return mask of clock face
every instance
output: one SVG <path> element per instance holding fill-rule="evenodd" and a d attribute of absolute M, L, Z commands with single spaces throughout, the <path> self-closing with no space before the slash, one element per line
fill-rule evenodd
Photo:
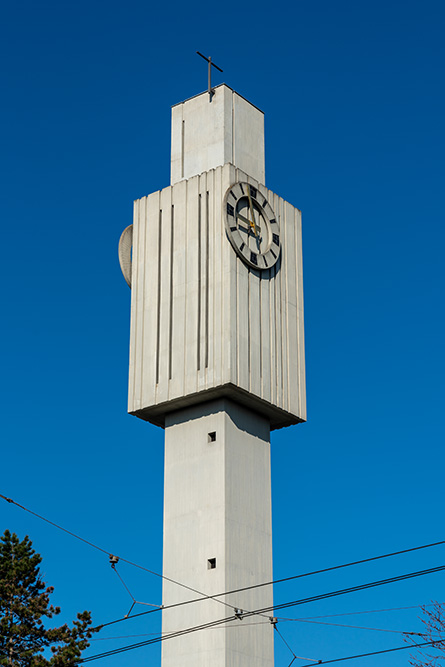
<path fill-rule="evenodd" d="M 258 270 L 265 270 L 270 268 L 277 262 L 280 252 L 280 230 L 272 208 L 263 195 L 253 186 L 245 182 L 238 182 L 229 188 L 224 198 L 224 212 L 227 235 L 234 249 L 244 262 L 251 267 Z"/>

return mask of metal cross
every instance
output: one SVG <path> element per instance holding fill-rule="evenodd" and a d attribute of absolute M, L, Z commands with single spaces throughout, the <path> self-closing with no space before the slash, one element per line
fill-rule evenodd
<path fill-rule="evenodd" d="M 201 53 L 197 51 L 196 53 L 205 60 L 207 61 L 208 65 L 208 84 L 209 102 L 211 102 L 214 91 L 211 86 L 211 69 L 212 65 L 214 67 L 221 72 L 223 72 L 223 70 L 215 64 L 212 61 L 211 57 L 207 57 L 205 56 Z"/>

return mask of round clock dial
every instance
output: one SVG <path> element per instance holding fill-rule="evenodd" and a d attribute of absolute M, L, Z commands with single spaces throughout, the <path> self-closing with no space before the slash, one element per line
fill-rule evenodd
<path fill-rule="evenodd" d="M 263 270 L 271 268 L 277 261 L 280 253 L 280 230 L 272 208 L 263 195 L 253 186 L 245 182 L 238 182 L 227 190 L 224 201 L 224 212 L 227 235 L 233 247 L 244 262 L 253 268 Z"/>

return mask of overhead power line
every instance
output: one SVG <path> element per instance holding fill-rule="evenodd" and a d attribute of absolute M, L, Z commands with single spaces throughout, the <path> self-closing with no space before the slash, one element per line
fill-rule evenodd
<path fill-rule="evenodd" d="M 264 614 L 270 612 L 276 613 L 279 610 L 308 603 L 322 600 L 383 585 L 389 584 L 443 571 L 445 570 L 445 565 L 437 567 L 405 574 L 381 580 L 370 582 L 352 587 L 337 590 L 315 596 L 309 597 L 278 605 L 274 605 L 252 611 L 243 611 L 243 618 L 253 615 Z M 186 605 L 195 602 L 199 602 L 199 599 L 188 601 L 184 601 L 165 606 L 161 609 L 166 610 Z M 125 617 L 102 624 L 97 627 L 104 627 L 127 620 L 129 620 Z M 136 614 L 128 618 L 134 618 L 159 611 L 157 608 Z"/>
<path fill-rule="evenodd" d="M 270 612 L 303 604 L 362 590 L 421 576 L 445 570 L 445 565 L 438 567 L 406 574 L 378 581 L 368 583 L 357 586 L 330 592 L 323 594 L 290 602 L 251 611 L 242 612 L 242 618 L 248 618 L 254 615 Z M 147 646 L 151 644 L 220 625 L 240 619 L 240 614 L 216 620 L 198 626 L 187 628 L 181 631 L 158 637 L 142 642 L 117 649 L 113 651 L 83 659 L 82 663 L 103 657 L 130 650 Z M 179 603 L 165 607 L 165 609 L 179 606 L 183 603 Z M 138 615 L 153 613 L 159 610 L 154 609 Z M 114 622 L 112 622 L 98 627 L 103 627 Z"/>
<path fill-rule="evenodd" d="M 445 544 L 445 540 L 437 542 L 418 546 L 394 552 L 384 554 L 342 564 L 304 573 L 299 574 L 262 583 L 232 590 L 228 592 L 215 594 L 218 597 L 266 586 L 271 585 L 288 582 L 297 579 L 324 573 L 374 561 L 391 557 L 423 549 L 437 546 Z"/>
<path fill-rule="evenodd" d="M 113 553 L 112 552 L 101 547 L 54 522 L 7 497 L 0 493 L 0 497 L 9 503 L 15 505 L 23 510 L 40 519 L 79 540 L 91 547 L 105 554 L 110 555 Z M 231 605 L 222 600 L 216 599 L 216 596 L 209 596 L 194 588 L 138 564 L 126 559 L 121 556 L 118 556 L 119 560 L 145 571 L 155 576 L 193 592 L 201 596 L 205 599 L 215 599 L 216 602 L 228 607 L 233 608 L 233 605 Z"/>
<path fill-rule="evenodd" d="M 223 605 L 231 608 L 235 606 L 217 598 L 258 588 L 291 581 L 301 578 L 315 575 L 404 554 L 445 544 L 445 540 L 443 540 L 388 553 L 308 572 L 219 593 L 212 595 L 208 595 L 196 589 L 122 557 L 118 556 L 119 560 L 200 595 L 202 597 L 163 607 L 166 609 L 197 602 L 206 599 L 213 599 Z M 247 612 L 251 615 L 274 609 L 276 610 L 300 604 L 359 590 L 375 586 L 436 572 L 443 570 L 445 566 L 408 574 L 343 590 L 329 593 L 321 596 L 317 596 L 285 605 Z M 1 498 L 66 533 L 99 551 L 110 556 L 110 551 L 103 548 L 22 505 L 10 498 L 0 493 Z M 155 609 L 140 613 L 128 618 L 133 618 L 159 610 Z M 123 618 L 103 624 L 102 627 L 127 619 Z"/>
<path fill-rule="evenodd" d="M 345 628 L 366 630 L 413 636 L 418 636 L 423 637 L 424 633 L 415 632 L 411 631 L 397 630 L 378 628 L 372 627 L 360 626 L 348 624 L 337 623 L 325 621 L 316 620 L 300 619 L 296 619 L 282 618 L 278 617 L 278 622 L 291 622 L 291 621 L 304 623 L 315 624 L 338 627 Z"/>
<path fill-rule="evenodd" d="M 237 620 L 236 615 L 231 616 L 231 617 L 220 619 L 197 626 L 186 628 L 180 631 L 174 632 L 167 634 L 159 635 L 151 639 L 115 649 L 92 656 L 87 657 L 79 660 L 79 663 L 86 663 L 98 659 L 140 648 L 163 641 L 192 633 L 198 631 L 214 627 L 228 622 Z"/>
<path fill-rule="evenodd" d="M 79 660 L 82 664 L 106 657 L 108 657 L 131 650 L 144 647 L 157 643 L 202 630 L 217 626 L 230 621 L 237 620 L 235 616 L 225 619 L 221 619 L 208 623 L 185 629 L 181 631 L 168 634 L 160 635 L 149 640 L 111 650 Z M 366 653 L 327 660 L 319 660 L 318 664 L 327 664 L 392 652 L 411 648 L 416 648 L 430 645 L 443 644 L 445 640 L 437 639 L 437 640 L 397 647 Z M 311 659 L 310 663 L 301 667 L 313 667 L 315 660 Z M 297 657 L 289 646 L 288 647 L 296 659 Z"/>
<path fill-rule="evenodd" d="M 258 609 L 255 613 L 264 613 L 270 611 L 275 611 L 282 609 L 321 600 L 367 589 L 414 578 L 443 571 L 445 570 L 445 565 L 396 576 L 389 578 L 334 591 L 327 593 L 273 606 Z M 245 614 L 248 616 L 253 612 L 249 612 Z"/>
<path fill-rule="evenodd" d="M 168 634 L 172 632 L 180 632 L 178 631 L 169 631 L 167 632 L 160 632 L 144 633 L 104 637 L 92 637 L 88 639 L 88 642 L 94 642 L 113 641 L 121 639 L 129 639 L 143 637 L 156 637 Z M 248 627 L 263 625 L 270 625 L 270 620 L 265 620 L 250 622 L 234 625 L 226 625 L 228 626 L 221 625 L 215 626 L 214 630 L 223 630 L 240 629 Z M 58 641 L 53 643 L 54 645 L 61 643 Z M 305 660 L 310 658 L 301 658 Z"/>
<path fill-rule="evenodd" d="M 348 616 L 364 614 L 379 613 L 396 611 L 414 609 L 419 609 L 422 607 L 429 607 L 435 605 L 429 604 L 421 605 L 416 605 L 393 608 L 388 608 L 373 610 L 364 610 L 352 612 L 345 612 L 333 614 L 322 615 L 310 617 L 303 617 L 300 619 L 296 619 L 282 618 L 279 620 L 309 620 L 329 618 L 344 616 Z"/>
<path fill-rule="evenodd" d="M 203 594 L 208 599 L 256 588 L 286 582 L 300 578 L 328 572 L 391 557 L 438 546 L 445 545 L 445 540 L 424 544 L 397 551 L 382 554 L 321 569 L 307 572 L 258 584 L 221 593 L 210 596 Z M 0 493 L 0 497 L 9 503 L 14 505 L 57 528 L 101 552 L 105 554 L 109 555 L 111 552 L 80 536 L 73 532 L 20 504 L 8 497 Z M 122 561 L 156 576 L 164 579 L 193 591 L 195 590 L 189 587 L 184 584 L 171 579 L 157 572 L 124 558 L 118 554 L 114 554 Z"/>
<path fill-rule="evenodd" d="M 360 654 L 327 660 L 323 660 L 318 663 L 324 665 L 344 661 L 351 660 L 366 657 L 378 655 L 393 652 L 409 649 L 430 646 L 443 643 L 445 642 L 445 640 L 435 640 L 437 641 L 432 641 L 421 643 L 397 647 L 376 651 Z M 309 663 L 300 667 L 313 667 L 313 663 Z"/>

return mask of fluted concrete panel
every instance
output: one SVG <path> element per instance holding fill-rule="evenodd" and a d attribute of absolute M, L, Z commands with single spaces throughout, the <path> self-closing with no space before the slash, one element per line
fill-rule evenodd
<path fill-rule="evenodd" d="M 301 229 L 301 212 L 230 163 L 151 194 L 135 202 L 134 211 L 129 393 L 128 411 L 163 427 L 166 413 L 219 396 L 233 398 L 270 419 L 272 429 L 306 420 Z M 269 270 L 257 271 L 248 267 L 233 250 L 226 235 L 222 203 L 227 189 L 238 181 L 247 181 L 256 187 L 271 204 L 280 227 L 281 253 L 277 263 Z"/>

